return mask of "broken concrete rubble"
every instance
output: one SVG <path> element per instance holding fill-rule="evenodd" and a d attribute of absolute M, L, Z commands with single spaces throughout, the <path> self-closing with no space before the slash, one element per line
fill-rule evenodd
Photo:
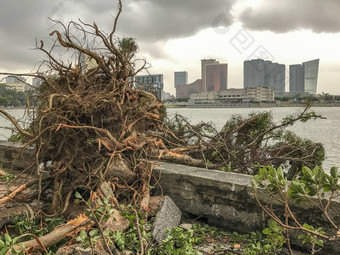
<path fill-rule="evenodd" d="M 170 197 L 166 196 L 165 196 L 163 201 L 156 216 L 156 218 L 152 228 L 152 236 L 158 243 L 162 243 L 162 240 L 166 239 L 168 235 L 166 232 L 169 229 L 171 229 L 178 226 L 181 219 L 182 214 L 180 210 Z"/>

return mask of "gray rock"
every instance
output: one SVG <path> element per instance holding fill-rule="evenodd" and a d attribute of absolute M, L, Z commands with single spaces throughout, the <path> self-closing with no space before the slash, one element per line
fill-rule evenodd
<path fill-rule="evenodd" d="M 109 180 L 114 178 L 118 178 L 128 183 L 131 183 L 135 181 L 136 179 L 136 173 L 132 171 L 130 166 L 127 163 L 127 162 L 121 159 L 115 158 L 107 167 L 106 179 Z"/>
<path fill-rule="evenodd" d="M 114 194 L 111 187 L 108 183 L 109 182 L 103 182 L 100 186 L 100 190 L 101 190 L 104 196 L 110 198 L 110 197 L 114 197 Z"/>
<path fill-rule="evenodd" d="M 90 248 L 85 249 L 80 246 L 79 244 L 74 244 L 76 245 L 64 246 L 58 249 L 55 255 L 90 255 L 92 254 L 92 249 Z"/>
<path fill-rule="evenodd" d="M 125 250 L 121 252 L 121 255 L 134 255 L 135 253 L 133 251 L 127 250 Z"/>
<path fill-rule="evenodd" d="M 156 216 L 156 218 L 152 228 L 152 236 L 158 243 L 162 243 L 162 240 L 166 239 L 168 235 L 166 232 L 167 229 L 171 229 L 178 226 L 181 219 L 182 214 L 180 210 L 170 197 L 166 196 L 165 195 L 164 199 Z"/>
<path fill-rule="evenodd" d="M 179 227 L 184 229 L 185 230 L 191 230 L 193 226 L 192 224 L 188 223 L 182 223 Z"/>

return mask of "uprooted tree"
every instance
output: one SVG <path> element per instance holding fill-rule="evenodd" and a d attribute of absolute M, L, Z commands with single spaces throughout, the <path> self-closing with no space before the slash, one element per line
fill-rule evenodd
<path fill-rule="evenodd" d="M 311 167 L 321 164 L 324 158 L 324 150 L 322 145 L 299 137 L 284 129 L 297 121 L 305 121 L 322 117 L 306 108 L 296 116 L 288 116 L 278 124 L 274 123 L 271 114 L 267 112 L 251 115 L 246 120 L 236 115 L 226 123 L 220 132 L 207 122 L 192 126 L 184 117 L 175 116 L 174 120 L 164 123 L 165 111 L 162 104 L 150 93 L 134 88 L 134 76 L 145 67 L 146 62 L 135 58 L 138 47 L 133 37 L 120 39 L 115 36 L 118 19 L 122 9 L 119 1 L 119 9 L 114 21 L 112 31 L 107 35 L 94 24 L 72 21 L 65 25 L 55 20 L 56 29 L 49 35 L 56 39 L 51 49 L 46 49 L 42 41 L 36 43 L 36 48 L 47 55 L 47 60 L 43 61 L 37 73 L 28 75 L 40 78 L 43 82 L 36 92 L 28 97 L 28 109 L 33 117 L 32 124 L 25 131 L 12 116 L 0 109 L 0 112 L 12 121 L 20 135 L 24 137 L 25 147 L 34 146 L 36 152 L 34 168 L 39 167 L 40 174 L 39 188 L 41 193 L 44 182 L 53 182 L 52 212 L 65 212 L 75 190 L 93 191 L 104 181 L 110 180 L 114 183 L 117 199 L 123 198 L 146 208 L 149 195 L 149 184 L 152 173 L 151 159 L 159 158 L 193 165 L 251 174 L 257 173 L 258 165 L 269 165 L 278 166 L 288 162 L 292 175 L 304 165 Z M 65 49 L 66 53 L 74 62 L 60 60 L 54 49 L 60 52 L 60 48 Z M 49 167 L 40 167 L 46 165 L 53 165 Z"/>
<path fill-rule="evenodd" d="M 118 198 L 121 192 L 126 200 L 141 206 L 147 206 L 152 165 L 149 160 L 151 154 L 157 154 L 157 148 L 162 144 L 161 140 L 152 136 L 149 131 L 157 130 L 163 125 L 161 120 L 164 113 L 162 105 L 153 94 L 133 88 L 134 76 L 145 67 L 145 61 L 136 59 L 135 54 L 139 48 L 133 38 L 118 39 L 115 35 L 118 19 L 123 7 L 119 1 L 119 9 L 114 21 L 112 31 L 107 35 L 94 24 L 88 24 L 81 21 L 76 22 L 72 21 L 65 25 L 55 20 L 56 29 L 49 35 L 56 39 L 51 49 L 46 49 L 42 41 L 36 43 L 36 48 L 46 54 L 47 58 L 39 68 L 37 73 L 29 75 L 41 79 L 42 83 L 38 90 L 28 98 L 28 107 L 33 117 L 32 123 L 28 129 L 22 129 L 15 119 L 1 109 L 1 113 L 10 119 L 26 143 L 25 147 L 33 145 L 36 149 L 36 163 L 34 167 L 38 167 L 40 172 L 40 188 L 47 182 L 51 182 L 54 189 L 51 212 L 64 212 L 67 208 L 74 190 L 79 189 L 85 191 L 95 190 L 104 180 L 111 180 L 114 185 L 119 185 L 120 189 L 116 189 Z M 57 48 L 60 53 L 60 48 L 65 49 L 66 53 L 74 62 L 60 60 L 54 52 Z"/>

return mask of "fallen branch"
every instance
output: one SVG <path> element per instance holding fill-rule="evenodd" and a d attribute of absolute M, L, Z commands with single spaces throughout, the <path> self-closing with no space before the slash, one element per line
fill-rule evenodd
<path fill-rule="evenodd" d="M 160 151 L 159 159 L 164 160 L 175 162 L 179 164 L 189 165 L 199 167 L 203 167 L 211 169 L 219 169 L 219 165 L 217 164 L 208 164 L 206 165 L 203 160 L 196 159 L 188 155 L 177 153 L 179 152 L 175 152 L 162 150 L 163 151 Z"/>
<path fill-rule="evenodd" d="M 46 235 L 39 238 L 39 243 L 36 239 L 27 241 L 17 244 L 19 247 L 16 246 L 12 248 L 19 252 L 22 251 L 23 246 L 25 250 L 36 251 L 40 249 L 39 247 L 43 247 L 46 248 L 56 244 L 61 241 L 66 237 L 78 232 L 84 227 L 91 227 L 94 223 L 93 221 L 83 214 L 80 214 L 78 217 L 55 229 L 50 233 Z M 9 255 L 14 253 L 8 252 Z"/>

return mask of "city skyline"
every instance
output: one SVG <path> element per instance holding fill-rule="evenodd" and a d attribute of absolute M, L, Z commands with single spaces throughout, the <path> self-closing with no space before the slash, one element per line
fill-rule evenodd
<path fill-rule="evenodd" d="M 182 1 L 126 0 L 123 4 L 123 12 L 117 27 L 118 35 L 136 38 L 140 51 L 138 56 L 146 59 L 153 66 L 149 69 L 150 73 L 164 73 L 164 90 L 174 94 L 174 71 L 183 70 L 189 72 L 188 83 L 192 83 L 200 77 L 200 60 L 214 58 L 228 64 L 228 88 L 243 88 L 243 61 L 262 54 L 266 60 L 286 64 L 287 73 L 289 65 L 319 58 L 321 62 L 318 77 L 318 93 L 340 94 L 340 53 L 337 46 L 340 41 L 340 23 L 338 16 L 340 9 L 340 2 L 332 0 L 319 1 L 315 0 L 282 0 L 278 1 L 260 0 L 220 1 L 186 0 Z M 0 13 L 0 32 L 1 38 L 0 47 L 5 50 L 0 51 L 0 70 L 4 72 L 31 72 L 34 66 L 44 56 L 39 52 L 29 50 L 34 48 L 35 39 L 44 40 L 46 45 L 51 43 L 48 35 L 53 27 L 49 17 L 65 22 L 79 18 L 88 23 L 96 22 L 104 31 L 111 31 L 112 17 L 116 11 L 116 3 L 112 1 L 93 2 L 89 1 L 55 0 L 43 2 L 36 0 L 21 2 L 4 0 Z M 286 74 L 286 91 L 289 91 L 289 78 Z"/>

